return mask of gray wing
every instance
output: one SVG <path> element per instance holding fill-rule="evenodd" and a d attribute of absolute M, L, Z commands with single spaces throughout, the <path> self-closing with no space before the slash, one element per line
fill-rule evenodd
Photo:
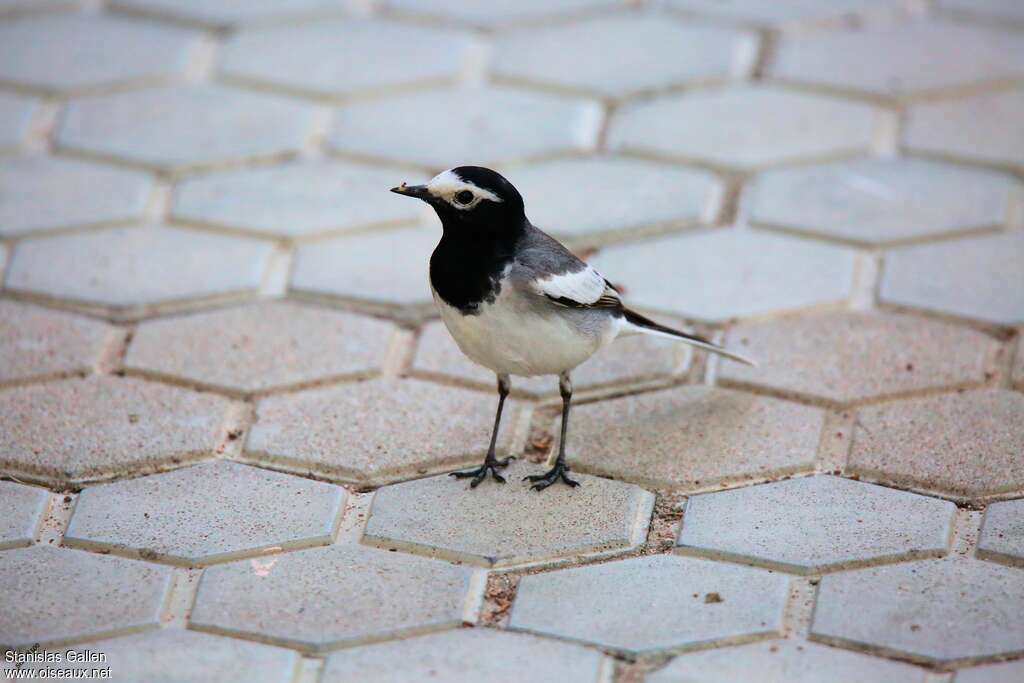
<path fill-rule="evenodd" d="M 525 288 L 555 305 L 574 308 L 601 308 L 622 309 L 622 303 L 616 290 L 598 271 L 578 258 L 554 238 L 531 226 L 519 247 L 513 268 L 513 277 L 524 284 Z"/>

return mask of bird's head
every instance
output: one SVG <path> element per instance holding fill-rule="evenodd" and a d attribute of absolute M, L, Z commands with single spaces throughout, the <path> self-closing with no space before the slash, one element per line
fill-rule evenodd
<path fill-rule="evenodd" d="M 492 230 L 506 226 L 519 226 L 525 221 L 523 200 L 516 188 L 500 174 L 490 169 L 476 166 L 461 166 L 442 172 L 423 185 L 403 185 L 390 189 L 395 193 L 420 199 L 431 205 L 439 216 L 445 229 L 461 227 L 478 227 Z"/>

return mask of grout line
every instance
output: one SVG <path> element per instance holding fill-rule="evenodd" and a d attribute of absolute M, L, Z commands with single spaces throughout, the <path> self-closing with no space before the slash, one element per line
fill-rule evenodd
<path fill-rule="evenodd" d="M 480 620 L 484 605 L 484 596 L 487 589 L 489 571 L 481 568 L 473 571 L 469 579 L 467 593 L 463 605 L 462 622 L 468 625 L 476 624 Z"/>
<path fill-rule="evenodd" d="M 510 572 L 491 572 L 487 577 L 487 581 L 483 595 L 483 600 L 478 619 L 478 625 L 502 628 L 507 627 L 512 605 L 516 596 L 521 576 Z"/>
<path fill-rule="evenodd" d="M 842 410 L 828 411 L 825 415 L 816 455 L 816 472 L 823 473 L 842 474 L 846 468 L 852 444 L 856 417 L 855 410 Z"/>
<path fill-rule="evenodd" d="M 926 671 L 925 674 L 923 683 L 952 683 L 954 679 L 953 678 L 955 672 L 944 672 Z"/>
<path fill-rule="evenodd" d="M 227 409 L 220 429 L 218 433 L 217 445 L 214 451 L 216 455 L 229 459 L 241 460 L 246 439 L 246 433 L 255 421 L 255 407 L 251 404 L 239 401 L 233 401 Z"/>
<path fill-rule="evenodd" d="M 169 627 L 180 628 L 186 628 L 197 595 L 200 577 L 203 570 L 199 568 L 174 567 L 172 571 L 172 581 L 169 596 L 162 619 L 163 624 Z"/>
<path fill-rule="evenodd" d="M 27 137 L 24 143 L 26 150 L 30 152 L 48 152 L 52 150 L 53 141 L 60 119 L 63 102 L 56 100 L 47 100 L 42 105 L 37 107 L 33 114 Z"/>
<path fill-rule="evenodd" d="M 817 596 L 817 586 L 819 579 L 815 577 L 793 578 L 790 583 L 788 597 L 784 608 L 783 623 L 783 632 L 786 637 L 795 636 L 802 639 L 806 639 L 810 632 L 810 628 Z"/>
<path fill-rule="evenodd" d="M 876 125 L 871 145 L 871 150 L 876 156 L 885 157 L 895 157 L 899 155 L 901 137 L 904 119 L 904 115 L 901 110 L 889 109 L 883 109 L 878 112 Z"/>
<path fill-rule="evenodd" d="M 222 45 L 219 37 L 213 33 L 207 33 L 199 38 L 192 52 L 190 61 L 185 71 L 185 81 L 193 83 L 203 82 L 212 80 L 216 73 Z"/>
<path fill-rule="evenodd" d="M 412 371 L 412 364 L 416 348 L 417 333 L 407 328 L 396 328 L 389 341 L 381 367 L 381 376 L 391 378 L 403 377 Z"/>
<path fill-rule="evenodd" d="M 172 183 L 165 178 L 157 177 L 153 181 L 151 193 L 143 213 L 143 220 L 150 222 L 159 223 L 167 221 L 172 209 L 174 191 Z"/>
<path fill-rule="evenodd" d="M 135 332 L 135 326 L 126 326 L 122 327 L 114 327 L 109 331 L 101 345 L 100 350 L 92 369 L 95 374 L 112 374 L 122 369 L 129 344 Z"/>
<path fill-rule="evenodd" d="M 348 491 L 345 508 L 342 514 L 341 522 L 335 535 L 334 544 L 347 545 L 359 545 L 364 534 L 374 497 L 374 492 L 356 492 Z"/>
<path fill-rule="evenodd" d="M 318 683 L 327 660 L 305 656 L 300 659 L 295 675 L 293 679 L 294 683 Z"/>
<path fill-rule="evenodd" d="M 78 495 L 73 493 L 51 493 L 47 506 L 47 510 L 39 526 L 36 541 L 40 545 L 50 545 L 57 546 L 62 545 L 77 499 Z"/>
<path fill-rule="evenodd" d="M 292 247 L 278 244 L 269 256 L 264 276 L 259 292 L 261 297 L 274 298 L 280 298 L 286 295 L 291 277 L 291 273 L 294 256 L 294 251 Z"/>
<path fill-rule="evenodd" d="M 872 311 L 876 306 L 875 298 L 881 272 L 881 259 L 880 255 L 862 252 L 858 254 L 855 261 L 853 281 L 851 285 L 850 308 L 856 311 Z"/>
<path fill-rule="evenodd" d="M 974 556 L 980 536 L 981 527 L 984 517 L 984 511 L 957 507 L 952 527 L 952 539 L 950 556 Z"/>

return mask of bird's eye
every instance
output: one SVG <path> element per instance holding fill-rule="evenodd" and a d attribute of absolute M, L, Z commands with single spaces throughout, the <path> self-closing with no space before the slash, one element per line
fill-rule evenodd
<path fill-rule="evenodd" d="M 474 197 L 473 193 L 468 190 L 464 190 L 459 192 L 455 195 L 455 199 L 457 203 L 462 204 L 467 204 L 471 203 Z"/>

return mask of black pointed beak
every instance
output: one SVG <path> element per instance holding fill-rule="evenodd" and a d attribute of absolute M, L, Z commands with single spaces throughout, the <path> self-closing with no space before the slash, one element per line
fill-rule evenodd
<path fill-rule="evenodd" d="M 404 183 L 397 187 L 391 188 L 391 192 L 420 199 L 428 202 L 431 196 L 425 185 L 408 185 Z"/>

